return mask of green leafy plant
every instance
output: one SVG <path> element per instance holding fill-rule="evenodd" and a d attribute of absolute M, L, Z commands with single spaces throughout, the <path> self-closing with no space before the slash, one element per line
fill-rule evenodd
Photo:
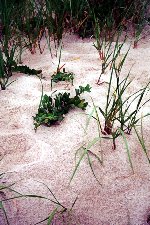
<path fill-rule="evenodd" d="M 19 66 L 16 64 L 12 69 L 13 72 L 19 72 L 30 75 L 38 75 L 42 73 L 42 70 L 38 70 L 32 69 L 25 65 Z"/>
<path fill-rule="evenodd" d="M 80 95 L 85 92 L 89 92 L 91 91 L 91 87 L 88 85 L 84 86 L 86 87 L 79 86 L 79 89 L 75 89 L 76 94 L 74 97 L 70 97 L 70 93 L 61 93 L 57 94 L 53 99 L 52 97 L 45 94 L 44 96 L 43 94 L 43 90 L 42 93 L 40 104 L 38 110 L 38 112 L 34 118 L 33 116 L 34 122 L 35 130 L 41 125 L 51 126 L 51 125 L 61 121 L 64 119 L 64 115 L 69 112 L 69 110 L 73 107 L 77 107 L 83 110 L 85 110 L 88 104 L 85 100 L 80 98 Z"/>
<path fill-rule="evenodd" d="M 51 91 L 52 89 L 53 82 L 56 83 L 61 82 L 59 81 L 64 81 L 71 82 L 73 86 L 74 74 L 72 73 L 66 72 L 64 67 L 65 65 L 65 64 L 60 67 L 61 58 L 62 52 L 62 41 L 60 45 L 59 59 L 57 68 L 57 72 L 52 75 L 51 80 Z M 63 70 L 62 72 L 60 71 Z"/>
<path fill-rule="evenodd" d="M 67 72 L 66 73 L 65 68 L 63 68 L 63 72 L 59 71 L 62 69 L 60 68 L 61 69 L 57 69 L 57 73 L 52 75 L 51 80 L 51 88 L 52 90 L 52 85 L 53 81 L 55 83 L 57 83 L 61 81 L 71 82 L 72 86 L 73 85 L 74 75 L 75 74 Z"/>

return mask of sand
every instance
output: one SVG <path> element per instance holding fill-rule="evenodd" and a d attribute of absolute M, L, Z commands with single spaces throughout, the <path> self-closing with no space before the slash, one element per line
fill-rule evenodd
<path fill-rule="evenodd" d="M 37 111 L 41 94 L 41 84 L 39 79 L 35 76 L 28 76 L 24 74 L 14 74 L 12 79 L 17 80 L 9 86 L 6 91 L 0 91 L 0 153 L 3 158 L 0 163 L 0 173 L 5 172 L 2 182 L 9 184 L 15 183 L 13 188 L 23 194 L 35 194 L 50 197 L 51 195 L 48 190 L 41 182 L 49 186 L 59 201 L 69 209 L 76 198 L 78 197 L 70 217 L 64 216 L 64 222 L 56 218 L 53 224 L 58 225 L 66 224 L 77 225 L 146 225 L 147 216 L 150 214 L 150 173 L 148 161 L 143 153 L 140 145 L 134 132 L 127 137 L 131 153 L 134 170 L 134 174 L 129 163 L 124 142 L 120 136 L 117 141 L 117 148 L 113 150 L 111 141 L 102 140 L 101 149 L 98 143 L 92 148 L 92 152 L 100 156 L 100 151 L 103 150 L 103 166 L 91 155 L 94 171 L 101 184 L 97 182 L 92 173 L 86 157 L 82 162 L 74 178 L 69 185 L 69 182 L 75 167 L 75 153 L 80 146 L 98 135 L 96 122 L 91 119 L 86 136 L 83 128 L 86 124 L 87 114 L 91 112 L 92 108 L 91 96 L 97 106 L 105 106 L 107 90 L 108 85 L 105 83 L 99 86 L 96 83 L 100 73 L 101 63 L 97 52 L 93 46 L 93 39 L 80 39 L 76 36 L 72 35 L 68 35 L 64 38 L 61 65 L 66 63 L 65 67 L 67 71 L 73 72 L 75 75 L 74 87 L 70 86 L 70 92 L 74 94 L 74 88 L 83 85 L 90 84 L 92 88 L 91 94 L 84 94 L 85 99 L 90 103 L 85 113 L 77 108 L 70 111 L 59 125 L 48 127 L 40 126 L 35 134 L 33 123 L 33 117 Z M 22 198 L 13 200 L 5 203 L 10 225 L 32 225 L 47 217 L 55 207 L 51 202 L 45 200 L 37 199 Z M 131 94 L 145 85 L 150 79 L 150 36 L 140 42 L 137 49 L 131 49 L 122 72 L 122 77 L 126 76 L 130 68 L 133 66 L 130 76 L 130 80 L 134 79 L 128 91 L 127 95 Z M 27 50 L 23 55 L 23 63 L 33 68 L 43 70 L 43 77 L 44 93 L 51 94 L 50 85 L 50 77 L 57 68 L 58 58 L 50 56 L 49 50 L 46 48 L 42 55 L 38 52 L 32 56 Z M 148 150 L 150 149 L 150 120 L 148 117 L 143 121 L 145 139 Z M 54 86 L 54 90 L 65 90 L 65 85 L 61 83 Z M 103 81 L 109 81 L 109 71 L 102 77 Z M 6 222 L 1 212 L 0 217 L 0 224 L 4 225 Z M 143 109 L 143 113 L 148 113 L 150 104 L 147 104 Z M 129 41 L 124 45 L 123 53 L 125 53 L 130 44 Z M 4 196 L 1 192 L 1 198 L 5 199 L 12 195 L 9 193 Z M 46 221 L 41 224 L 47 224 Z"/>

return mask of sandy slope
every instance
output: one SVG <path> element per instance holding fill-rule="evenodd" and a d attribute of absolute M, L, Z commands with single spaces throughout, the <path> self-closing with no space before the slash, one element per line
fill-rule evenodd
<path fill-rule="evenodd" d="M 113 151 L 111 142 L 107 141 L 102 141 L 102 148 L 104 156 L 104 164 L 102 167 L 93 156 L 92 159 L 94 170 L 102 185 L 101 187 L 94 178 L 86 159 L 82 162 L 81 166 L 69 187 L 69 181 L 73 171 L 75 163 L 74 159 L 76 150 L 81 146 L 84 141 L 90 140 L 97 135 L 96 123 L 92 121 L 89 126 L 88 132 L 88 136 L 85 137 L 84 131 L 81 125 L 85 126 L 86 122 L 86 115 L 79 110 L 72 110 L 61 124 L 50 128 L 41 126 L 35 134 L 34 129 L 32 116 L 36 114 L 41 94 L 41 85 L 39 79 L 34 76 L 28 76 L 21 74 L 17 74 L 12 77 L 17 80 L 5 91 L 0 91 L 0 154 L 4 157 L 0 164 L 0 172 L 7 172 L 4 178 L 4 182 L 16 182 L 15 189 L 25 194 L 31 193 L 36 194 L 50 196 L 49 191 L 41 184 L 36 181 L 41 181 L 48 185 L 58 198 L 66 207 L 70 207 L 76 197 L 79 196 L 70 219 L 71 225 L 139 225 L 146 225 L 146 219 L 149 212 L 150 214 L 150 172 L 148 163 L 134 134 L 128 137 L 129 144 L 132 156 L 135 173 L 133 174 L 129 164 L 124 143 L 120 137 L 117 141 L 117 149 Z M 97 87 L 96 82 L 100 72 L 100 63 L 97 52 L 92 45 L 92 40 L 81 40 L 74 36 L 68 36 L 64 41 L 61 64 L 66 63 L 66 70 L 76 73 L 74 85 L 75 87 L 89 83 L 92 87 L 91 95 L 94 100 L 96 105 L 104 105 L 106 97 L 107 83 Z M 6 206 L 11 225 L 33 225 L 41 219 L 45 218 L 53 207 L 50 202 L 37 199 L 23 199 L 10 201 Z M 124 77 L 134 63 L 130 78 L 134 80 L 129 89 L 129 94 L 139 89 L 150 80 L 150 36 L 146 40 L 142 41 L 137 49 L 131 49 L 122 75 Z M 45 93 L 50 94 L 50 77 L 56 69 L 58 60 L 54 57 L 52 61 L 48 49 L 41 56 L 40 54 L 30 55 L 27 51 L 24 55 L 23 62 L 33 68 L 42 69 L 46 79 L 43 81 Z M 145 119 L 144 124 L 145 139 L 148 149 L 150 146 L 150 119 Z M 95 154 L 100 154 L 100 148 L 97 144 L 92 150 Z M 86 112 L 91 112 L 92 106 L 90 96 L 86 95 L 86 99 L 91 103 Z M 54 87 L 58 90 L 64 89 L 64 85 L 59 84 Z M 53 223 L 57 225 L 66 224 L 57 220 Z M 5 224 L 1 214 L 0 216 L 0 225 Z M 124 47 L 124 53 L 129 48 L 129 42 Z M 108 82 L 109 73 L 102 78 Z M 147 104 L 143 111 L 148 112 L 149 108 Z M 71 88 L 72 93 L 74 88 Z"/>

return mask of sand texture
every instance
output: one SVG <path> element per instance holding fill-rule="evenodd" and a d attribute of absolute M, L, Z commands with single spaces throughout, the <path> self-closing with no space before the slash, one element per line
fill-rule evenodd
<path fill-rule="evenodd" d="M 93 45 L 93 39 L 80 39 L 75 36 L 69 35 L 64 38 L 61 62 L 61 66 L 65 63 L 66 70 L 75 73 L 74 87 L 68 86 L 72 95 L 76 86 L 90 84 L 92 88 L 91 94 L 84 94 L 85 100 L 90 102 L 86 112 L 76 109 L 70 111 L 59 125 L 48 127 L 40 126 L 35 134 L 33 123 L 33 117 L 37 111 L 41 95 L 41 84 L 39 79 L 35 76 L 30 76 L 23 74 L 14 74 L 12 79 L 17 80 L 9 86 L 6 91 L 0 91 L 0 154 L 3 158 L 0 163 L 0 173 L 6 172 L 1 181 L 8 184 L 15 183 L 13 188 L 23 194 L 34 194 L 51 197 L 51 195 L 48 190 L 41 182 L 49 186 L 60 202 L 69 209 L 77 196 L 78 198 L 70 216 L 64 215 L 63 220 L 56 218 L 52 224 L 59 225 L 67 224 L 74 225 L 146 225 L 147 216 L 150 214 L 150 167 L 134 132 L 127 137 L 134 168 L 134 174 L 129 163 L 124 142 L 120 136 L 117 140 L 117 148 L 113 150 L 111 141 L 106 140 L 102 140 L 101 149 L 98 143 L 90 150 L 94 153 L 100 156 L 100 151 L 103 151 L 103 166 L 99 163 L 95 157 L 91 155 L 94 171 L 101 184 L 97 182 L 92 173 L 86 158 L 81 162 L 80 167 L 70 185 L 69 182 L 75 167 L 75 153 L 80 146 L 98 135 L 97 128 L 97 124 L 95 120 L 91 120 L 86 135 L 83 128 L 86 125 L 87 115 L 93 109 L 91 98 L 92 97 L 96 105 L 101 107 L 105 105 L 108 84 L 97 85 L 96 82 L 100 73 L 101 63 L 97 52 Z M 11 200 L 5 203 L 10 225 L 32 225 L 47 217 L 55 206 L 50 202 L 42 199 L 26 198 Z M 137 49 L 131 48 L 124 67 L 121 76 L 125 77 L 132 66 L 130 77 L 133 81 L 126 94 L 129 95 L 143 87 L 150 79 L 150 35 L 146 39 L 141 41 Z M 45 48 L 45 52 L 42 55 L 38 52 L 32 56 L 27 50 L 23 55 L 23 63 L 35 69 L 42 69 L 45 79 L 43 79 L 44 93 L 51 94 L 50 83 L 50 77 L 57 68 L 58 58 L 50 56 L 49 50 Z M 145 142 L 148 150 L 150 150 L 150 120 L 148 117 L 143 121 Z M 62 83 L 54 85 L 54 90 L 65 90 L 66 86 Z M 109 71 L 102 77 L 103 81 L 109 82 Z M 6 221 L 1 213 L 0 216 L 0 225 L 4 225 Z M 128 41 L 123 48 L 123 55 L 128 49 L 130 44 Z M 148 113 L 150 104 L 147 104 L 143 109 L 143 113 Z M 10 197 L 9 191 L 7 196 L 1 196 L 2 199 Z M 41 224 L 47 225 L 46 221 Z M 82 154 L 79 152 L 78 157 Z"/>

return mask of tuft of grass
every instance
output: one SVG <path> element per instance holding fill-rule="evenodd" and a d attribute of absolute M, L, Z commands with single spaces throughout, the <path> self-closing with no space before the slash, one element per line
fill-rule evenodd
<path fill-rule="evenodd" d="M 4 50 L 4 54 L 1 49 L 0 47 L 0 85 L 2 90 L 4 90 L 13 82 L 9 83 L 9 79 L 12 75 L 12 67 L 15 65 L 14 56 L 16 48 L 16 46 L 14 46 L 11 50 L 9 54 L 8 46 L 4 46 L 6 47 Z"/>
<path fill-rule="evenodd" d="M 123 58 L 124 59 L 120 59 L 119 65 L 116 66 L 116 61 L 119 60 L 121 52 L 122 49 L 126 41 L 127 36 L 126 35 L 122 43 L 119 43 L 119 40 L 121 36 L 122 31 L 121 31 L 116 34 L 115 32 L 114 34 L 108 41 L 106 37 L 107 36 L 101 37 L 99 32 L 100 32 L 98 27 L 98 34 L 96 34 L 96 44 L 94 44 L 94 47 L 98 50 L 101 62 L 102 62 L 101 67 L 101 73 L 97 82 L 97 84 L 100 84 L 100 80 L 102 75 L 106 73 L 105 72 L 108 67 L 112 68 L 113 65 L 115 67 L 115 71 L 118 72 L 118 76 L 121 71 L 121 70 L 126 58 L 129 51 L 129 49 L 127 52 Z M 114 44 L 113 40 L 116 35 L 117 35 L 117 39 L 115 43 L 115 46 L 112 45 Z"/>
<path fill-rule="evenodd" d="M 114 140 L 121 134 L 117 130 L 120 129 L 124 132 L 128 134 L 130 134 L 133 127 L 137 124 L 140 119 L 138 116 L 138 113 L 146 103 L 150 101 L 150 99 L 144 101 L 145 94 L 146 96 L 148 91 L 149 93 L 149 83 L 143 88 L 136 92 L 125 98 L 126 91 L 129 86 L 130 86 L 131 82 L 132 81 L 128 81 L 130 72 L 124 80 L 120 81 L 120 77 L 116 75 L 116 87 L 114 92 L 113 90 L 113 95 L 111 94 L 112 92 L 112 84 L 111 82 L 113 74 L 113 70 L 112 68 L 108 90 L 108 92 L 106 102 L 105 110 L 103 110 L 100 106 L 99 108 L 100 112 L 104 118 L 105 120 L 104 133 L 110 135 L 112 135 Z M 118 125 L 116 129 L 115 130 L 115 125 L 116 121 Z M 149 114 L 144 115 L 148 117 Z M 133 110 L 133 105 L 135 105 Z"/>
<path fill-rule="evenodd" d="M 86 145 L 82 145 L 76 152 L 75 159 L 77 156 L 78 152 L 82 151 L 81 156 L 80 156 L 78 161 L 75 166 L 75 168 L 71 177 L 70 182 L 70 184 L 73 179 L 78 169 L 79 168 L 82 161 L 86 156 L 88 160 L 88 163 L 92 172 L 93 175 L 99 184 L 102 185 L 98 179 L 94 171 L 92 163 L 90 156 L 91 153 L 99 162 L 100 163 L 102 164 L 102 162 L 100 158 L 95 154 L 90 151 L 91 147 L 95 145 L 96 143 L 100 141 L 100 137 L 95 137 L 93 140 L 89 141 L 86 147 L 84 146 Z"/>

